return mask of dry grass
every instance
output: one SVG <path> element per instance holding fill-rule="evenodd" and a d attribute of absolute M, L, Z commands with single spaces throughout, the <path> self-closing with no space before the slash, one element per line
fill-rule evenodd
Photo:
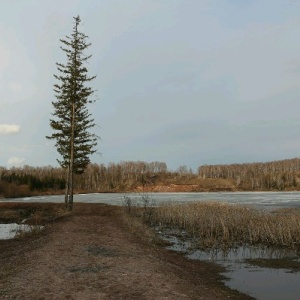
<path fill-rule="evenodd" d="M 124 223 L 124 227 L 126 227 L 128 231 L 132 233 L 133 235 L 137 236 L 143 241 L 149 244 L 154 244 L 158 243 L 158 240 L 156 235 L 153 229 L 152 229 L 147 225 L 140 220 L 142 219 L 135 216 L 129 215 L 129 214 L 123 211 L 122 216 L 122 222 Z"/>
<path fill-rule="evenodd" d="M 15 238 L 23 238 L 29 236 L 38 235 L 44 230 L 44 226 L 38 225 L 27 225 L 21 224 L 23 225 L 19 225 L 19 226 L 15 233 Z"/>
<path fill-rule="evenodd" d="M 64 204 L 46 203 L 28 203 L 6 202 L 0 202 L 0 222 L 5 223 L 24 223 L 30 225 L 44 225 L 52 222 L 60 218 L 70 215 L 70 212 L 65 210 Z"/>
<path fill-rule="evenodd" d="M 200 248 L 222 247 L 222 248 L 248 244 L 249 245 L 262 245 L 286 247 L 298 250 L 300 250 L 300 210 L 279 210 L 275 212 L 270 212 L 256 209 L 252 207 L 237 205 L 230 205 L 225 203 L 207 202 L 196 202 L 181 205 L 169 204 L 156 208 L 151 213 L 151 222 L 155 225 L 166 226 L 185 230 L 196 239 L 200 242 Z"/>
<path fill-rule="evenodd" d="M 64 204 L 46 203 L 30 203 L 4 202 L 0 202 L 0 223 L 8 224 L 11 223 L 15 223 L 19 224 L 18 228 L 15 231 L 15 238 L 22 238 L 35 235 L 39 235 L 44 230 L 45 226 L 52 223 L 57 220 L 71 215 L 71 212 L 65 210 Z"/>

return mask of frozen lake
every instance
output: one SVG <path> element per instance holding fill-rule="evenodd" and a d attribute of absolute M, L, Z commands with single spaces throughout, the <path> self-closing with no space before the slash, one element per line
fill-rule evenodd
<path fill-rule="evenodd" d="M 262 207 L 267 209 L 284 208 L 300 208 L 300 192 L 209 192 L 207 193 L 147 193 L 155 205 L 159 205 L 162 203 L 171 201 L 181 203 L 193 201 L 215 201 L 251 205 Z M 92 194 L 82 194 L 74 195 L 74 202 L 93 203 L 104 203 L 114 205 L 123 205 L 125 195 L 130 197 L 134 201 L 139 201 L 142 197 L 142 193 L 96 193 Z M 55 203 L 64 202 L 64 195 L 58 196 L 44 196 L 8 199 L 1 199 L 0 201 L 11 202 L 53 202 Z"/>

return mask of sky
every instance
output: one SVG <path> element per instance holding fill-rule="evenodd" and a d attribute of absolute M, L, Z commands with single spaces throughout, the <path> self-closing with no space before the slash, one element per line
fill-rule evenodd
<path fill-rule="evenodd" d="M 0 167 L 57 165 L 58 155 L 53 142 L 44 138 L 52 133 L 49 123 L 53 109 L 51 102 L 55 100 L 53 86 L 56 82 L 53 74 L 58 74 L 56 63 L 66 63 L 66 58 L 59 40 L 72 33 L 73 17 L 79 15 L 82 19 L 80 30 L 86 34 L 92 44 L 86 53 L 93 54 L 87 65 L 90 76 L 98 75 L 92 83 L 97 101 L 89 107 L 97 125 L 96 132 L 101 138 L 98 144 L 98 152 L 91 157 L 91 161 L 97 164 L 133 160 L 166 162 L 169 168 L 174 170 L 183 164 L 195 170 L 201 165 L 258 162 L 277 160 L 300 157 L 300 0 L 58 0 L 0 0 Z"/>

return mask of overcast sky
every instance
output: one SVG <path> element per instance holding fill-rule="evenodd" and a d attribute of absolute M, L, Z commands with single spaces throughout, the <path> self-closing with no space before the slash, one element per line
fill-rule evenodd
<path fill-rule="evenodd" d="M 54 99 L 53 86 L 55 82 L 56 62 L 66 62 L 64 54 L 60 49 L 60 39 L 71 33 L 73 25 L 73 16 L 81 15 L 82 24 L 81 30 L 88 35 L 92 45 L 88 52 L 93 55 L 88 66 L 90 75 L 98 75 L 92 84 L 99 99 L 90 109 L 98 126 L 97 133 L 102 139 L 98 146 L 100 154 L 95 154 L 91 160 L 96 163 L 117 162 L 127 160 L 164 161 L 171 170 L 184 164 L 195 169 L 201 164 L 219 164 L 277 160 L 298 157 L 300 152 L 300 1 L 295 0 L 83 0 L 0 0 L 0 166 L 26 165 L 34 166 L 57 165 L 58 155 L 52 141 L 46 140 L 45 136 L 51 134 L 49 120 L 53 111 L 51 103 Z"/>

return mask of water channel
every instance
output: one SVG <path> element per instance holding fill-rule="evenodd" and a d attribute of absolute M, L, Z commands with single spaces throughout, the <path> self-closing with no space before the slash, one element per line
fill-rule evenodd
<path fill-rule="evenodd" d="M 171 243 L 170 250 L 183 252 L 188 259 L 197 259 L 211 261 L 225 266 L 228 272 L 224 273 L 227 279 L 223 282 L 229 287 L 240 291 L 262 300 L 273 299 L 271 300 L 282 299 L 299 299 L 300 291 L 300 258 L 299 253 L 295 253 L 291 251 L 276 249 L 269 249 L 241 247 L 237 249 L 232 249 L 227 252 L 205 251 L 196 250 L 191 247 L 191 241 L 183 235 L 179 236 L 170 232 L 161 232 L 160 235 Z M 153 205 L 160 205 L 167 202 L 184 203 L 192 201 L 211 201 L 224 202 L 235 204 L 252 205 L 256 207 L 271 210 L 281 208 L 300 208 L 300 192 L 213 192 L 209 193 L 147 193 Z M 127 193 L 129 194 L 101 193 L 94 194 L 82 194 L 74 196 L 74 202 L 95 203 L 102 203 L 114 205 L 123 205 L 125 195 L 132 199 L 133 203 L 138 202 L 142 199 L 143 194 Z M 11 202 L 52 202 L 57 203 L 65 201 L 63 196 L 40 196 L 36 197 L 11 199 L 0 199 L 0 201 Z"/>

